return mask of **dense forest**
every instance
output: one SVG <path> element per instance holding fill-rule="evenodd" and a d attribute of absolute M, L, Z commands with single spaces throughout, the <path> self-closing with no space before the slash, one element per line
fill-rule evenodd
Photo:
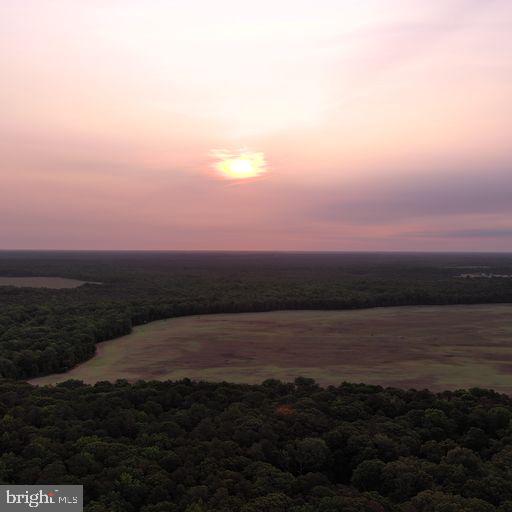
<path fill-rule="evenodd" d="M 0 376 L 19 379 L 64 371 L 94 355 L 96 343 L 129 333 L 133 326 L 158 319 L 193 314 L 263 311 L 282 309 L 338 309 L 401 305 L 512 302 L 512 279 L 466 279 L 458 277 L 462 272 L 483 271 L 512 275 L 512 255 L 367 254 L 211 253 L 172 253 L 24 252 L 0 252 L 0 276 L 60 276 L 101 283 L 84 285 L 75 289 L 43 289 L 0 286 Z"/>
<path fill-rule="evenodd" d="M 37 388 L 18 381 L 0 380 L 0 483 L 27 484 L 83 484 L 87 512 L 511 512 L 512 504 L 512 399 L 491 391 L 475 390 L 433 394 L 427 391 L 408 391 L 350 384 L 322 389 L 309 379 L 299 378 L 293 384 L 267 380 L 261 385 L 179 382 L 100 382 L 91 387 L 73 380 L 56 386 Z"/>

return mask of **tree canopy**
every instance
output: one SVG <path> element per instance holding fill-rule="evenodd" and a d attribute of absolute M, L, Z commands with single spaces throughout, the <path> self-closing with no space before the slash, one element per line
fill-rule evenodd
<path fill-rule="evenodd" d="M 305 378 L 294 383 L 267 381 L 260 385 L 240 385 L 224 383 L 164 382 L 100 382 L 93 386 L 70 380 L 57 386 L 36 388 L 24 383 L 4 380 L 0 385 L 0 482 L 15 484 L 73 483 L 84 485 L 87 512 L 172 512 L 176 511 L 257 512 L 347 512 L 510 512 L 512 508 L 512 398 L 481 389 L 435 394 L 425 391 L 408 391 L 347 383 L 323 389 Z M 342 413 L 345 407 L 354 412 L 348 417 Z"/>

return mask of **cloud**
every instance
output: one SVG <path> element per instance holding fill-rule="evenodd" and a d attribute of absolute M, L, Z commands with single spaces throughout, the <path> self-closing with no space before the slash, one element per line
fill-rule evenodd
<path fill-rule="evenodd" d="M 478 172 L 466 173 L 459 171 L 455 172 L 435 173 L 421 176 L 413 175 L 404 177 L 391 173 L 374 181 L 368 187 L 356 186 L 332 192 L 323 192 L 319 194 L 316 203 L 312 207 L 312 215 L 320 220 L 343 221 L 358 223 L 387 223 L 397 221 L 430 217 L 459 215 L 512 213 L 512 172 L 482 170 Z"/>
<path fill-rule="evenodd" d="M 512 228 L 490 229 L 481 228 L 477 229 L 444 230 L 434 231 L 428 231 L 412 233 L 404 233 L 403 236 L 415 238 L 417 237 L 422 238 L 499 238 L 512 239 Z"/>

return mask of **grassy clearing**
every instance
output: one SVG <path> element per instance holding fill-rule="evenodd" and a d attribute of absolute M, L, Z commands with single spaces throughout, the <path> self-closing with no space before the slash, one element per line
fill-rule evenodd
<path fill-rule="evenodd" d="M 61 289 L 76 288 L 87 283 L 84 281 L 59 277 L 4 277 L 0 276 L 0 286 L 28 287 L 33 288 L 42 288 Z M 101 283 L 92 283 L 96 285 Z"/>
<path fill-rule="evenodd" d="M 99 344 L 94 358 L 64 374 L 53 375 L 31 380 L 35 384 L 54 383 L 72 378 L 92 383 L 99 380 L 178 379 L 186 377 L 194 379 L 256 383 L 268 378 L 290 380 L 299 375 L 312 377 L 323 384 L 337 384 L 344 380 L 402 387 L 429 388 L 437 390 L 481 386 L 512 394 L 512 304 L 492 304 L 486 305 L 406 307 L 342 311 L 290 311 L 198 316 L 170 319 L 135 328 L 133 334 Z"/>

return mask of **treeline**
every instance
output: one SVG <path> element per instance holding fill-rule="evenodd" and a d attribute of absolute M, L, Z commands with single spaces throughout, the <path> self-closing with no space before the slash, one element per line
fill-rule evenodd
<path fill-rule="evenodd" d="M 84 484 L 86 512 L 498 512 L 512 512 L 512 398 L 479 389 L 438 394 L 348 384 L 322 389 L 309 379 L 298 378 L 293 385 L 271 380 L 257 386 L 243 385 L 181 382 L 98 383 L 92 387 L 73 380 L 53 387 L 35 388 L 18 381 L 0 381 L 0 484 Z"/>
<path fill-rule="evenodd" d="M 308 254 L 196 253 L 0 253 L 0 275 L 39 275 L 69 277 L 103 283 L 99 285 L 88 284 L 76 289 L 58 290 L 0 287 L 0 376 L 17 379 L 64 371 L 93 356 L 96 343 L 129 333 L 134 325 L 170 317 L 197 314 L 264 311 L 280 309 L 338 309 L 425 304 L 445 304 L 499 302 L 512 302 L 512 279 L 460 279 L 461 268 L 486 266 L 499 273 L 512 273 L 512 256 L 488 255 Z"/>

